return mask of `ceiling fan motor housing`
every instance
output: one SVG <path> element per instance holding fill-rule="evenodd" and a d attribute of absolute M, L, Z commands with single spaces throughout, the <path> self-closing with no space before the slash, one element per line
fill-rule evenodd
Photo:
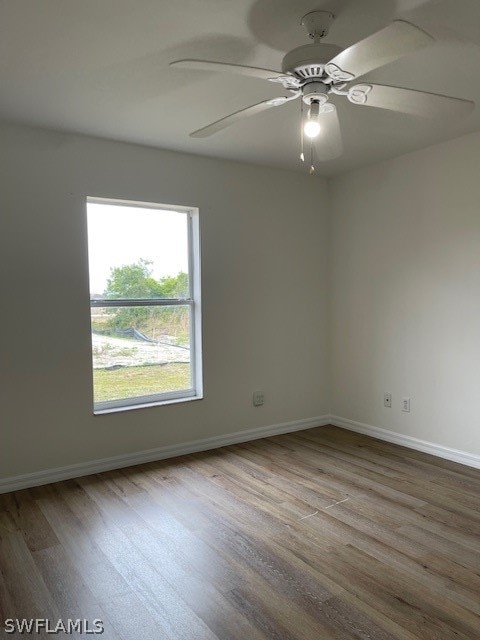
<path fill-rule="evenodd" d="M 284 74 L 293 74 L 303 80 L 318 79 L 322 77 L 324 73 L 324 66 L 327 63 L 341 52 L 342 48 L 334 44 L 322 43 L 313 43 L 298 47 L 287 53 L 283 59 L 282 64 L 282 70 Z"/>

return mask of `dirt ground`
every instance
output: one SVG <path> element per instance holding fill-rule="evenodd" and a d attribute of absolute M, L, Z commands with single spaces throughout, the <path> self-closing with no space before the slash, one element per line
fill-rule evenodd
<path fill-rule="evenodd" d="M 116 365 L 129 366 L 136 366 L 146 364 L 162 364 L 174 362 L 186 363 L 190 362 L 190 351 L 187 347 L 171 344 L 171 338 L 167 335 L 158 343 L 151 343 L 130 339 L 118 338 L 93 334 L 92 338 L 93 354 L 93 368 L 108 368 Z"/>

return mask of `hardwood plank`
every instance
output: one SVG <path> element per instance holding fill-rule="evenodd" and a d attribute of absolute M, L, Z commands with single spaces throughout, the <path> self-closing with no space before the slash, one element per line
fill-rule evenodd
<path fill-rule="evenodd" d="M 0 496 L 0 615 L 5 619 L 19 617 L 101 619 L 105 624 L 105 639 L 226 640 L 475 640 L 480 638 L 480 471 L 331 426 L 226 447 L 222 449 L 143 465 Z"/>
<path fill-rule="evenodd" d="M 102 640 L 116 640 L 119 636 L 118 629 L 116 630 L 111 620 L 107 617 L 105 609 L 96 600 L 93 594 L 83 580 L 81 576 L 71 563 L 61 544 L 36 551 L 32 555 L 46 585 L 55 603 L 62 620 L 90 619 L 91 621 L 98 619 L 103 621 L 105 628 L 102 634 Z M 83 634 L 79 637 L 87 638 L 91 635 Z"/>
<path fill-rule="evenodd" d="M 16 616 L 9 615 L 7 610 L 7 617 L 49 618 L 56 619 L 60 616 L 53 597 L 36 566 L 21 532 L 6 533 L 2 531 L 0 538 L 0 570 L 10 603 L 15 608 Z"/>
<path fill-rule="evenodd" d="M 167 591 L 175 594 L 175 616 L 180 615 L 182 621 L 174 626 L 180 638 L 181 629 L 188 621 L 204 630 L 203 636 L 200 631 L 189 628 L 185 629 L 185 637 L 204 637 L 206 632 L 202 621 L 214 631 L 215 637 L 236 639 L 251 638 L 263 638 L 229 604 L 223 593 L 215 588 L 215 572 L 222 569 L 221 564 L 207 545 L 193 535 L 189 536 L 183 535 L 179 544 L 178 536 L 179 524 L 175 523 L 173 533 L 167 528 L 172 537 L 168 537 L 165 527 L 159 528 L 150 526 L 152 513 L 147 511 L 147 520 L 143 519 L 131 505 L 130 501 L 139 506 L 140 494 L 128 496 L 129 503 L 125 504 L 117 498 L 113 498 L 102 484 L 89 482 L 87 478 L 81 481 L 87 493 L 102 510 L 107 521 L 120 529 L 127 538 L 126 543 L 131 555 L 136 558 L 134 570 L 144 577 L 154 569 L 169 586 L 161 590 L 160 604 L 165 608 L 165 596 Z M 234 588 L 235 584 L 222 570 L 221 584 L 228 590 Z M 215 611 L 212 616 L 211 601 L 216 603 Z M 161 510 L 160 516 L 163 521 L 165 511 Z M 208 565 L 203 557 L 208 552 Z M 138 553 L 142 554 L 142 559 L 138 562 Z M 146 561 L 149 569 L 141 566 Z M 231 577 L 234 572 L 230 569 Z M 156 508 L 155 515 L 159 515 Z"/>

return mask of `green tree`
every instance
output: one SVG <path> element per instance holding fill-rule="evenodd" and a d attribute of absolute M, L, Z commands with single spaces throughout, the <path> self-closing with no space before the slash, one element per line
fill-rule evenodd
<path fill-rule="evenodd" d="M 189 293 L 188 274 L 181 272 L 176 276 L 168 276 L 158 280 L 152 276 L 151 261 L 141 259 L 136 263 L 112 268 L 104 295 L 106 299 L 171 298 L 180 298 L 187 297 Z M 112 316 L 109 324 L 111 328 L 116 329 L 134 328 L 150 337 L 154 338 L 162 333 L 166 333 L 185 338 L 188 334 L 188 309 L 184 307 L 120 307 L 115 309 L 109 308 L 109 312 Z"/>
<path fill-rule="evenodd" d="M 142 259 L 137 263 L 112 268 L 105 292 L 105 298 L 112 299 L 145 298 L 164 297 L 161 283 L 153 278 L 151 274 L 151 261 Z"/>
<path fill-rule="evenodd" d="M 189 296 L 189 291 L 188 274 L 184 272 L 180 272 L 177 276 L 166 277 L 161 280 L 160 284 L 163 295 L 162 297 L 169 298 L 185 298 Z"/>

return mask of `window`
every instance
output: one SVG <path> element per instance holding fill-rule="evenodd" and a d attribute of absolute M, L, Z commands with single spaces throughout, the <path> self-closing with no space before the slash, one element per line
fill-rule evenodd
<path fill-rule="evenodd" d="M 95 413 L 202 397 L 199 234 L 198 209 L 134 202 L 88 198 L 87 203 L 94 408 Z"/>

